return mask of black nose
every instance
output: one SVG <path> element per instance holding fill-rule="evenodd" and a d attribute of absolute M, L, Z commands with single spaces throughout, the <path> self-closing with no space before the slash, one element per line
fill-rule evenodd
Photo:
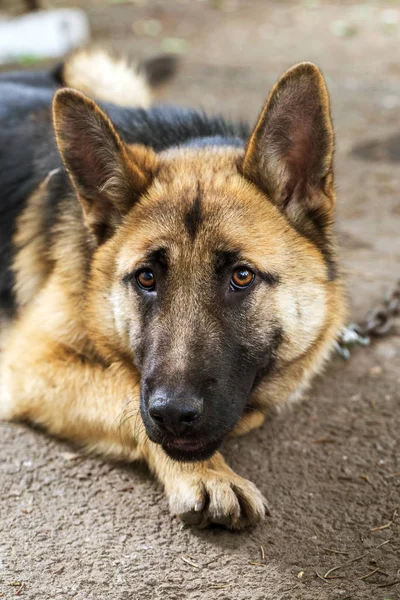
<path fill-rule="evenodd" d="M 149 405 L 148 410 L 149 414 L 155 423 L 161 428 L 175 435 L 180 435 L 187 432 L 203 414 L 203 399 L 195 397 L 185 398 L 167 398 L 160 395 L 154 395 L 149 401 Z"/>

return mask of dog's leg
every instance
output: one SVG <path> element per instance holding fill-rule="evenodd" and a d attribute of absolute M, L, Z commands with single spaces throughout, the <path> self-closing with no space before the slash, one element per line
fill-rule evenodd
<path fill-rule="evenodd" d="M 35 337 L 31 337 L 32 333 L 21 330 L 18 336 L 13 335 L 2 358 L 0 404 L 0 418 L 9 420 L 14 419 L 30 421 L 43 427 L 52 434 L 81 443 L 91 449 L 123 457 L 129 457 L 136 452 L 138 443 L 144 434 L 139 411 L 139 375 L 133 370 L 127 369 L 122 363 L 116 363 L 106 366 L 88 360 L 37 332 Z"/>
<path fill-rule="evenodd" d="M 172 513 L 180 516 L 185 522 L 204 526 L 211 522 L 223 524 L 236 529 L 254 524 L 265 515 L 265 502 L 261 494 L 252 483 L 235 474 L 226 464 L 219 452 L 207 461 L 196 463 L 179 463 L 169 458 L 158 445 L 154 444 L 148 439 L 139 412 L 139 378 L 137 373 L 124 365 L 117 363 L 107 366 L 90 362 L 37 332 L 33 337 L 20 330 L 18 338 L 14 337 L 3 358 L 1 377 L 3 387 L 0 398 L 0 417 L 28 420 L 44 427 L 53 434 L 85 444 L 90 449 L 125 459 L 144 459 L 165 487 Z"/>
<path fill-rule="evenodd" d="M 265 420 L 265 414 L 260 410 L 255 408 L 245 411 L 242 417 L 233 430 L 230 437 L 238 437 L 246 434 L 255 429 L 261 427 Z"/>
<path fill-rule="evenodd" d="M 165 454 L 160 446 L 154 444 L 148 440 L 142 449 L 143 454 L 152 470 L 163 484 L 169 500 L 171 513 L 180 517 L 185 523 L 202 527 L 212 523 L 220 524 L 232 529 L 239 529 L 256 524 L 264 517 L 267 507 L 266 501 L 254 484 L 233 472 L 225 462 L 223 456 L 217 452 L 213 457 L 206 461 L 193 463 L 182 463 L 174 461 Z"/>

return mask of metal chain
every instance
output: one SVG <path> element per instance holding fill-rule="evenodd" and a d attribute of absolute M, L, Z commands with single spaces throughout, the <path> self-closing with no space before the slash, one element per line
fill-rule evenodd
<path fill-rule="evenodd" d="M 368 312 L 364 320 L 360 324 L 352 323 L 343 329 L 335 343 L 335 350 L 342 358 L 346 360 L 350 358 L 350 348 L 355 345 L 368 346 L 371 341 L 371 337 L 379 337 L 387 334 L 392 330 L 395 323 L 395 318 L 400 315 L 400 278 L 396 284 L 390 291 L 381 305 L 376 307 Z"/>

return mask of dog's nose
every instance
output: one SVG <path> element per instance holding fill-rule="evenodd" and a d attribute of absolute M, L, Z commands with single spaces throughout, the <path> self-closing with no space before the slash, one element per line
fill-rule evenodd
<path fill-rule="evenodd" d="M 148 410 L 149 414 L 155 423 L 161 428 L 175 435 L 180 435 L 188 431 L 203 414 L 203 400 L 197 397 L 183 398 L 166 398 L 156 394 L 154 397 L 150 398 Z"/>

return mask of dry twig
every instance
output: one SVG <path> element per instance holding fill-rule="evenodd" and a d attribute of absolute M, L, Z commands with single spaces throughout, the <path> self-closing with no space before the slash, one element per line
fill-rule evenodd
<path fill-rule="evenodd" d="M 383 588 L 390 587 L 397 584 L 400 584 L 400 579 L 384 584 L 381 584 L 376 587 L 380 588 Z"/>
<path fill-rule="evenodd" d="M 372 532 L 380 531 L 386 529 L 392 525 L 392 521 L 389 522 L 383 525 L 372 528 L 371 531 Z"/>
<path fill-rule="evenodd" d="M 380 571 L 379 566 L 372 571 L 364 575 L 359 577 L 360 580 L 364 580 L 370 577 L 376 573 Z"/>
<path fill-rule="evenodd" d="M 359 556 L 346 562 L 341 565 L 339 565 L 330 569 L 324 574 L 324 578 L 326 579 L 332 573 L 347 566 L 356 562 L 364 558 L 369 554 L 366 553 L 364 554 Z"/>
<path fill-rule="evenodd" d="M 329 548 L 325 548 L 325 546 L 323 549 L 329 552 L 336 554 L 345 555 L 349 555 L 349 552 L 341 551 Z"/>
<path fill-rule="evenodd" d="M 188 558 L 184 557 L 186 556 L 181 556 L 182 561 L 191 566 L 196 568 L 200 569 L 200 565 L 196 563 Z"/>
<path fill-rule="evenodd" d="M 25 585 L 25 583 L 21 583 L 21 585 L 17 591 L 16 591 L 15 595 L 18 596 L 19 596 L 23 589 L 24 589 Z"/>

